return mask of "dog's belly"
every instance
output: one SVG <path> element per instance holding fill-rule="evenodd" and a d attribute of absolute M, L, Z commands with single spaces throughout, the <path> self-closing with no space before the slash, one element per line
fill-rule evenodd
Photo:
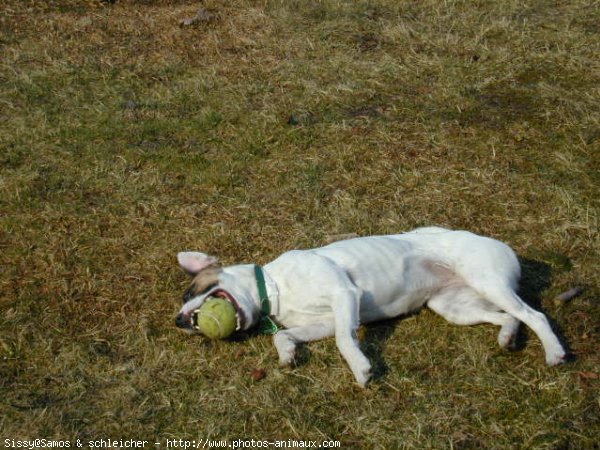
<path fill-rule="evenodd" d="M 353 281 L 363 292 L 360 304 L 360 317 L 362 323 L 392 318 L 419 310 L 434 293 L 446 285 L 455 281 L 455 275 L 446 269 L 432 270 L 437 263 L 431 259 L 415 253 L 408 253 L 403 256 L 400 266 L 400 270 L 390 272 L 388 276 L 381 276 L 375 283 L 373 278 L 359 276 Z"/>
<path fill-rule="evenodd" d="M 371 297 L 370 293 L 365 295 L 361 300 L 360 309 L 360 319 L 361 323 L 365 323 L 393 318 L 413 312 L 423 307 L 432 294 L 436 289 L 424 289 L 406 293 L 387 302 L 381 302 L 382 297 L 378 297 L 379 301 L 375 301 L 375 297 Z"/>

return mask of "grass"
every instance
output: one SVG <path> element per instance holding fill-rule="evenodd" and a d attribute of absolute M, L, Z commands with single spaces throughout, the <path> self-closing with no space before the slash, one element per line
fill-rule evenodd
<path fill-rule="evenodd" d="M 340 440 L 345 448 L 596 448 L 599 433 L 599 319 L 600 77 L 599 4 L 592 1 L 316 1 L 95 1 L 5 0 L 0 8 L 0 262 L 0 437 L 16 439 L 164 439 L 169 438 Z M 467 229 L 507 241 L 518 253 L 524 265 L 523 295 L 554 320 L 577 359 L 559 368 L 545 368 L 539 341 L 525 330 L 520 351 L 510 354 L 497 349 L 494 326 L 455 327 L 427 310 L 406 319 L 363 328 L 363 346 L 376 367 L 377 379 L 366 391 L 357 387 L 331 339 L 301 349 L 301 364 L 293 369 L 279 369 L 269 336 L 214 343 L 180 334 L 172 324 L 187 277 L 176 267 L 175 252 L 194 248 L 219 256 L 224 263 L 267 262 L 285 250 L 322 245 L 328 235 L 395 233 L 428 224 Z M 585 287 L 583 295 L 566 304 L 554 304 L 553 297 L 575 286 Z M 203 6 L 213 19 L 183 27 L 179 23 Z M 251 375 L 254 369 L 266 370 L 266 378 L 256 382 Z"/>

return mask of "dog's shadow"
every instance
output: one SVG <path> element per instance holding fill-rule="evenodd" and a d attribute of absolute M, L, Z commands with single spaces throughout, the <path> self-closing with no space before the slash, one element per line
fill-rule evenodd
<path fill-rule="evenodd" d="M 411 315 L 405 315 L 400 317 L 374 323 L 368 324 L 364 327 L 365 332 L 361 344 L 361 348 L 371 363 L 372 367 L 372 380 L 376 381 L 384 377 L 389 371 L 389 367 L 382 355 L 387 341 L 391 338 L 398 323 Z"/>
<path fill-rule="evenodd" d="M 393 335 L 397 322 L 408 316 L 403 316 L 399 318 L 395 318 L 364 325 L 359 328 L 358 332 L 361 349 L 372 365 L 372 375 L 374 380 L 382 378 L 389 371 L 389 367 L 382 355 L 386 343 Z M 311 358 L 311 352 L 309 347 L 310 343 L 299 343 L 297 346 L 294 361 L 294 367 L 299 367 L 307 364 Z"/>
<path fill-rule="evenodd" d="M 519 257 L 519 261 L 521 266 L 521 278 L 518 293 L 527 304 L 535 309 L 540 310 L 541 306 L 541 296 L 542 292 L 546 291 L 551 284 L 552 276 L 552 269 L 547 263 L 529 258 Z"/>

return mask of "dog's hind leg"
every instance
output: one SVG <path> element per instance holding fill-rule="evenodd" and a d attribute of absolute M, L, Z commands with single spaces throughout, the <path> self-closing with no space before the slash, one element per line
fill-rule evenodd
<path fill-rule="evenodd" d="M 501 327 L 498 337 L 498 342 L 501 347 L 506 348 L 513 346 L 520 322 L 515 318 L 509 314 L 500 311 L 496 306 L 482 298 L 480 294 L 471 288 L 465 285 L 453 285 L 445 288 L 438 292 L 428 301 L 427 306 L 450 322 L 459 325 L 473 325 L 483 323 L 489 323 L 497 325 Z"/>
<path fill-rule="evenodd" d="M 274 343 L 279 356 L 279 361 L 281 365 L 289 365 L 293 363 L 297 344 L 307 342 L 323 339 L 334 335 L 334 322 L 321 322 L 310 325 L 281 330 L 274 335 Z"/>
<path fill-rule="evenodd" d="M 555 365 L 564 362 L 566 354 L 561 344 L 551 328 L 548 320 L 544 314 L 535 310 L 525 303 L 507 284 L 495 279 L 484 279 L 468 283 L 488 301 L 494 304 L 497 308 L 502 310 L 521 321 L 534 331 L 540 340 L 544 348 L 546 355 L 546 363 L 549 365 Z"/>

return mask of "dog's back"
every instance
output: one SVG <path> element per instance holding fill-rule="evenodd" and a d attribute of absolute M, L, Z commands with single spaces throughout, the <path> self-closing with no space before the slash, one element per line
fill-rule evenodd
<path fill-rule="evenodd" d="M 402 234 L 364 237 L 336 242 L 321 248 L 314 249 L 310 251 L 330 259 L 345 269 L 354 278 L 375 271 L 387 271 L 391 269 L 400 274 L 406 270 L 406 264 L 425 260 L 446 268 L 462 278 L 468 278 L 476 273 L 480 276 L 487 274 L 503 279 L 511 288 L 516 288 L 520 275 L 520 267 L 517 257 L 510 247 L 498 240 L 474 234 L 470 232 L 449 230 L 438 227 L 424 227 Z"/>

